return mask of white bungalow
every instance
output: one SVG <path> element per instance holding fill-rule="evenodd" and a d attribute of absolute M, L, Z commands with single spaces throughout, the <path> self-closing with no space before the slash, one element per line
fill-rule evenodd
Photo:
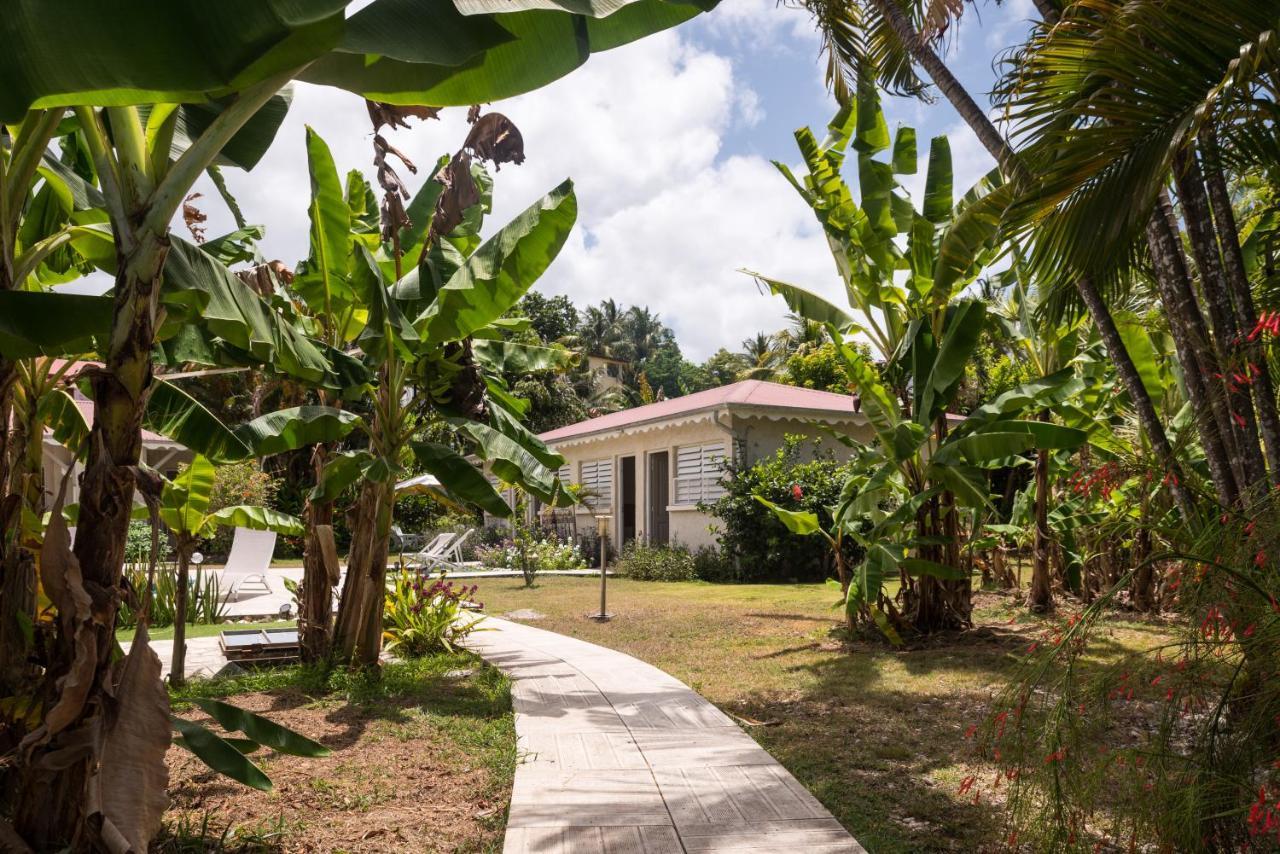
<path fill-rule="evenodd" d="M 592 497 L 575 511 L 578 531 L 594 529 L 596 515 L 608 515 L 611 540 L 620 545 L 637 539 L 654 544 L 678 542 L 694 548 L 714 544 L 713 517 L 697 509 L 700 502 L 710 502 L 724 494 L 720 482 L 728 454 L 740 465 L 749 465 L 776 452 L 787 434 L 802 434 L 822 441 L 824 435 L 815 422 L 866 444 L 874 436 L 866 416 L 856 411 L 850 396 L 761 381 L 750 380 L 597 417 L 541 434 L 541 439 L 567 459 L 560 473 L 562 481 L 582 484 Z M 848 448 L 826 436 L 825 444 L 840 458 L 848 457 Z"/>

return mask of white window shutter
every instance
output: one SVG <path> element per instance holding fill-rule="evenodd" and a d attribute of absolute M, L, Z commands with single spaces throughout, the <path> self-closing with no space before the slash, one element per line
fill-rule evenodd
<path fill-rule="evenodd" d="M 717 444 L 683 446 L 676 448 L 675 505 L 686 505 L 718 499 L 725 492 L 719 483 L 725 467 L 725 445 Z"/>

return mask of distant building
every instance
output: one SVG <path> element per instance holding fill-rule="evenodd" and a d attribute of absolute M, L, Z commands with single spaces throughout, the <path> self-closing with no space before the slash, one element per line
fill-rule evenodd
<path fill-rule="evenodd" d="M 603 390 L 621 389 L 624 385 L 622 377 L 624 369 L 629 365 L 626 361 L 595 355 L 587 356 L 588 370 L 595 375 L 598 387 Z"/>
<path fill-rule="evenodd" d="M 43 441 L 43 469 L 46 508 L 51 507 L 64 475 L 70 465 L 75 467 L 69 482 L 65 499 L 66 504 L 79 503 L 79 477 L 83 469 L 83 463 L 74 460 L 72 451 L 55 440 L 51 429 L 46 429 Z M 142 433 L 142 462 L 168 477 L 174 477 L 181 466 L 191 461 L 193 453 L 182 445 L 158 434 L 144 429 Z M 72 385 L 67 389 L 73 398 L 86 423 L 92 426 L 94 415 L 94 403 Z"/>
<path fill-rule="evenodd" d="M 694 548 L 716 542 L 710 530 L 715 518 L 698 510 L 698 503 L 713 501 L 723 494 L 722 479 L 726 462 L 730 457 L 739 465 L 750 465 L 778 451 L 787 434 L 800 434 L 821 440 L 824 435 L 815 422 L 866 444 L 875 436 L 866 415 L 856 412 L 850 396 L 761 381 L 749 380 L 598 417 L 543 433 L 540 438 L 567 459 L 559 474 L 563 482 L 581 484 L 591 498 L 575 509 L 577 531 L 594 529 L 594 515 L 609 515 L 610 537 L 619 546 L 636 539 L 654 544 L 678 542 Z M 827 437 L 826 442 L 838 458 L 847 458 L 849 448 Z"/>

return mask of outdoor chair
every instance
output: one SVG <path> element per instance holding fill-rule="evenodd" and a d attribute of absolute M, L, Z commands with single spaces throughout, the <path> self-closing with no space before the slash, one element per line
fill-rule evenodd
<path fill-rule="evenodd" d="M 456 535 L 432 555 L 425 557 L 420 565 L 424 568 L 439 569 L 459 571 L 467 569 L 462 562 L 462 548 L 474 533 L 475 529 L 469 529 L 464 532 Z"/>
<path fill-rule="evenodd" d="M 398 526 L 393 525 L 391 530 L 393 541 L 398 552 L 402 554 L 407 551 L 414 552 L 418 551 L 422 549 L 425 538 L 424 534 L 407 533 Z"/>
<path fill-rule="evenodd" d="M 271 593 L 272 589 L 267 580 L 266 572 L 270 566 L 277 537 L 277 533 L 270 531 L 259 531 L 237 527 L 234 532 L 232 547 L 225 566 L 219 578 L 219 585 L 223 592 L 224 601 L 238 601 L 241 593 L 251 588 L 255 593 Z"/>
<path fill-rule="evenodd" d="M 420 550 L 412 554 L 403 556 L 403 563 L 405 567 L 420 566 L 428 566 L 436 560 L 447 554 L 454 540 L 459 535 L 449 532 L 445 532 L 438 535 Z"/>

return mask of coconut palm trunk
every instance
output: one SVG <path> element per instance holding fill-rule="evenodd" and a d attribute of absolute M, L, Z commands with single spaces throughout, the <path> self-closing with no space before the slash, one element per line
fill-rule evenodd
<path fill-rule="evenodd" d="M 1193 153 L 1182 151 L 1174 156 L 1174 173 L 1185 225 L 1217 345 L 1215 354 L 1221 369 L 1212 377 L 1206 377 L 1207 382 L 1217 378 L 1214 391 L 1229 407 L 1231 429 L 1243 477 L 1240 484 L 1242 495 L 1266 483 L 1266 471 L 1253 404 L 1247 383 L 1233 381 L 1232 374 L 1245 375 L 1233 368 L 1232 355 L 1240 335 L 1227 283 L 1203 175 Z"/>
<path fill-rule="evenodd" d="M 1206 128 L 1199 136 L 1204 176 L 1221 251 L 1223 272 L 1236 320 L 1236 326 L 1240 336 L 1248 336 L 1258 321 L 1251 288 L 1246 273 L 1236 219 L 1219 156 L 1217 141 L 1211 129 Z M 1245 371 L 1253 375 L 1251 390 L 1272 484 L 1280 485 L 1280 414 L 1277 410 L 1275 389 L 1269 362 L 1257 346 L 1245 340 L 1241 342 L 1241 353 L 1246 359 Z"/>
<path fill-rule="evenodd" d="M 868 0 L 889 23 L 916 63 L 921 66 L 1000 166 L 1002 172 L 1011 179 L 1025 181 L 1030 178 L 1016 153 L 977 104 L 893 0 Z M 1141 427 L 1147 434 L 1162 466 L 1173 476 L 1170 484 L 1179 507 L 1188 517 L 1193 511 L 1193 502 L 1178 474 L 1178 463 L 1154 404 L 1127 349 L 1106 303 L 1090 276 L 1081 276 L 1076 279 L 1076 288 L 1097 329 L 1134 406 Z"/>
<path fill-rule="evenodd" d="M 1221 502 L 1230 505 L 1239 499 L 1239 477 L 1243 476 L 1238 457 L 1229 444 L 1230 434 L 1224 432 L 1223 413 L 1208 382 L 1219 369 L 1211 351 L 1206 328 L 1192 289 L 1178 235 L 1174 228 L 1172 209 L 1167 194 L 1162 192 L 1157 202 L 1157 208 L 1147 226 L 1147 239 L 1154 267 L 1154 274 L 1166 313 L 1179 360 L 1212 480 Z"/>

